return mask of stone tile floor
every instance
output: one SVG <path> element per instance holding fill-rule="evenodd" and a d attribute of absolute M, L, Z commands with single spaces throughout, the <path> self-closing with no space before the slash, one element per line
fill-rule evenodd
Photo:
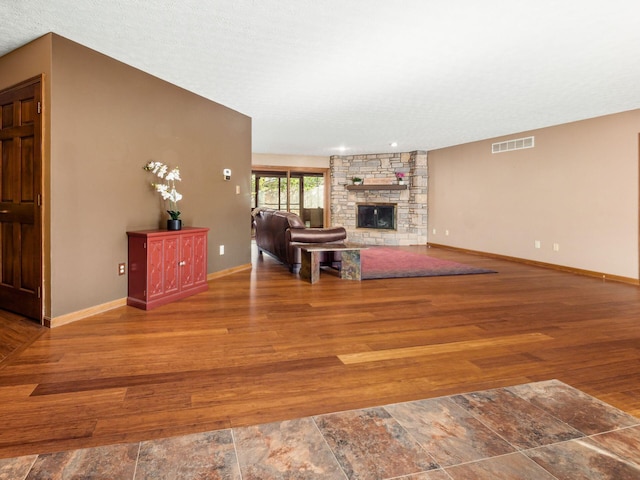
<path fill-rule="evenodd" d="M 517 386 L 316 416 L 269 424 L 207 432 L 178 437 L 0 460 L 0 479 L 204 479 L 247 480 L 290 479 L 380 479 L 412 480 L 505 479 L 540 480 L 585 479 L 640 480 L 640 420 L 556 380 Z"/>

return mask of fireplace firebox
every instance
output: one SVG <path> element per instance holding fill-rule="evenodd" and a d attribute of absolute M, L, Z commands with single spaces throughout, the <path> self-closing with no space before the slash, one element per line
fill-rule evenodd
<path fill-rule="evenodd" d="M 378 203 L 374 204 L 357 204 L 357 228 L 383 229 L 394 230 L 396 229 L 395 220 L 396 204 L 383 204 Z"/>

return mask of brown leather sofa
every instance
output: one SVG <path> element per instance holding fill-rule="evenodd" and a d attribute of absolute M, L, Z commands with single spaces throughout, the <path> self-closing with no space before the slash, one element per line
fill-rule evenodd
<path fill-rule="evenodd" d="M 259 207 L 253 210 L 252 214 L 255 231 L 255 238 L 259 254 L 266 252 L 286 265 L 292 273 L 299 273 L 301 258 L 300 248 L 291 244 L 295 242 L 306 243 L 343 243 L 346 238 L 346 230 L 342 227 L 320 228 L 307 228 L 302 220 L 297 214 Z M 320 259 L 321 265 L 339 268 L 341 259 L 340 252 L 322 252 Z"/>

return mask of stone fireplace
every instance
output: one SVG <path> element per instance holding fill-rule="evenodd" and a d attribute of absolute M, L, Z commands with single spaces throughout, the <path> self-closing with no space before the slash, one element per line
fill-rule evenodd
<path fill-rule="evenodd" d="M 423 150 L 405 153 L 374 154 L 345 156 L 332 156 L 330 160 L 331 168 L 331 211 L 332 225 L 346 227 L 348 241 L 372 245 L 407 245 L 427 243 L 427 154 Z M 364 205 L 393 206 L 393 222 L 389 225 L 389 220 L 383 217 L 382 226 L 373 227 L 362 224 L 358 208 Z M 358 177 L 364 180 L 363 185 L 358 186 L 352 185 L 352 177 Z M 399 185 L 396 179 L 396 173 L 403 173 L 405 185 Z M 379 220 L 380 212 L 379 208 L 376 214 Z M 365 221 L 371 223 L 371 218 Z"/>

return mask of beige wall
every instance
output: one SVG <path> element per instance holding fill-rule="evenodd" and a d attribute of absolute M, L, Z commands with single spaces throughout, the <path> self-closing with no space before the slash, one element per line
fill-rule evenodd
<path fill-rule="evenodd" d="M 50 228 L 46 230 L 50 240 L 50 271 L 44 281 L 50 287 L 50 299 L 45 315 L 52 318 L 124 298 L 127 294 L 127 276 L 117 276 L 117 263 L 127 261 L 127 231 L 154 228 L 165 225 L 164 205 L 149 185 L 153 177 L 141 168 L 148 160 L 156 160 L 180 167 L 183 180 L 178 189 L 185 197 L 179 204 L 184 225 L 210 227 L 208 274 L 250 263 L 250 221 L 251 122 L 250 118 L 56 35 L 48 35 L 43 41 L 51 44 L 50 104 L 51 144 L 45 155 L 45 162 L 50 171 Z M 15 82 L 43 71 L 44 66 L 30 66 Z M 15 53 L 25 65 L 34 63 L 33 56 L 21 49 Z M 224 182 L 222 172 L 225 167 L 233 170 L 232 181 Z M 219 245 L 225 245 L 225 256 L 219 256 Z M 36 71 L 27 74 L 30 67 Z"/>
<path fill-rule="evenodd" d="M 23 81 L 38 76 L 42 76 L 43 102 L 42 158 L 43 168 L 43 244 L 43 303 L 45 312 L 50 312 L 51 301 L 50 292 L 50 240 L 48 219 L 50 215 L 49 201 L 50 195 L 49 183 L 50 173 L 50 133 L 51 127 L 50 118 L 47 114 L 50 110 L 51 95 L 50 82 L 52 67 L 52 44 L 50 35 L 46 35 L 26 45 L 19 49 L 0 57 L 0 89 L 6 89 Z"/>
<path fill-rule="evenodd" d="M 330 158 L 322 156 L 296 155 L 254 154 L 252 156 L 252 164 L 260 166 L 275 166 L 296 167 L 319 168 L 330 168 Z"/>
<path fill-rule="evenodd" d="M 559 265 L 634 279 L 639 279 L 639 204 L 639 154 L 640 110 L 627 112 L 428 152 L 429 176 L 429 242 Z M 491 153 L 491 143 L 535 135 L 535 148 L 496 154 Z M 541 242 L 541 249 L 534 248 L 536 239 Z M 559 250 L 554 252 L 553 243 L 559 244 Z"/>

